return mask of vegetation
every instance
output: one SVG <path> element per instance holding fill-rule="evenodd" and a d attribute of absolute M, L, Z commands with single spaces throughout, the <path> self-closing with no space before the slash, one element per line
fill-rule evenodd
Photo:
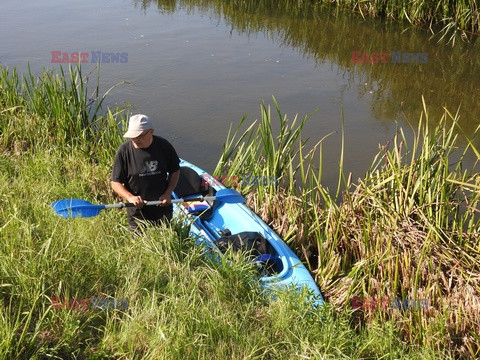
<path fill-rule="evenodd" d="M 447 37 L 454 42 L 456 36 L 460 33 L 462 37 L 476 36 L 480 35 L 480 20 L 479 11 L 476 0 L 458 0 L 452 1 L 444 0 L 435 2 L 422 0 L 408 1 L 367 1 L 336 0 L 334 3 L 341 8 L 350 9 L 361 14 L 363 16 L 378 17 L 403 21 L 407 21 L 413 25 L 423 25 L 428 26 L 433 33 L 434 29 L 440 27 L 440 32 L 442 37 Z"/>
<path fill-rule="evenodd" d="M 426 106 L 410 141 L 409 136 L 400 128 L 390 144 L 383 146 L 364 177 L 354 183 L 343 168 L 343 150 L 340 155 L 338 187 L 331 192 L 322 185 L 322 140 L 308 151 L 302 136 L 302 128 L 308 117 L 288 121 L 275 103 L 279 124 L 278 133 L 272 130 L 273 123 L 270 108 L 263 104 L 259 124 L 253 123 L 243 134 L 238 127 L 229 133 L 215 174 L 269 176 L 281 176 L 280 185 L 240 189 L 249 195 L 249 205 L 300 253 L 304 254 L 327 301 L 341 309 L 349 307 L 354 296 L 369 299 L 429 299 L 428 310 L 408 311 L 386 311 L 382 309 L 360 309 L 352 315 L 359 327 L 386 321 L 392 321 L 403 341 L 420 346 L 429 346 L 440 351 L 449 350 L 461 357 L 478 357 L 480 353 L 478 306 L 480 299 L 480 216 L 478 175 L 471 169 L 464 169 L 463 160 L 468 151 L 473 151 L 480 160 L 480 152 L 471 142 L 463 149 L 458 147 L 457 117 L 447 112 L 438 126 L 431 130 Z M 446 126 L 447 117 L 453 125 Z"/>
<path fill-rule="evenodd" d="M 147 228 L 143 234 L 135 236 L 128 231 L 125 216 L 121 211 L 109 210 L 94 218 L 66 220 L 55 215 L 50 207 L 52 201 L 69 197 L 83 198 L 96 203 L 115 201 L 108 182 L 113 153 L 122 139 L 118 123 L 124 124 L 126 113 L 120 110 L 103 114 L 98 104 L 103 100 L 95 89 L 93 98 L 88 95 L 86 81 L 79 69 L 73 68 L 58 75 L 44 71 L 38 78 L 30 73 L 23 79 L 15 72 L 2 67 L 0 73 L 0 190 L 2 201 L 0 212 L 0 359 L 53 358 L 134 358 L 157 359 L 211 358 L 288 359 L 295 357 L 320 358 L 363 358 L 367 357 L 412 358 L 432 358 L 452 356 L 452 352 L 427 346 L 421 348 L 405 346 L 392 320 L 367 323 L 363 331 L 351 326 L 351 309 L 347 306 L 339 311 L 327 304 L 317 311 L 295 293 L 278 293 L 276 301 L 267 301 L 255 282 L 253 268 L 241 259 L 231 258 L 220 266 L 210 261 L 187 235 L 187 230 L 179 222 L 162 229 Z M 128 309 L 75 309 L 72 299 L 86 299 L 90 308 L 93 297 L 107 299 L 128 299 Z M 69 301 L 63 309 L 56 308 L 55 298 Z"/>

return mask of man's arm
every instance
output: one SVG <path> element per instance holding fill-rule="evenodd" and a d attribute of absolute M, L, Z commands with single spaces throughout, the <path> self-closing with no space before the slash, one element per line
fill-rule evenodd
<path fill-rule="evenodd" d="M 179 179 L 180 173 L 180 169 L 170 175 L 169 179 L 169 183 L 167 188 L 166 190 L 159 199 L 163 201 L 162 206 L 165 206 L 171 204 L 171 195 L 177 184 Z"/>
<path fill-rule="evenodd" d="M 136 196 L 132 194 L 127 190 L 123 184 L 119 182 L 111 181 L 111 185 L 116 194 L 127 201 L 127 202 L 132 203 L 138 208 L 142 208 L 144 205 L 146 201 L 143 200 L 141 196 Z"/>

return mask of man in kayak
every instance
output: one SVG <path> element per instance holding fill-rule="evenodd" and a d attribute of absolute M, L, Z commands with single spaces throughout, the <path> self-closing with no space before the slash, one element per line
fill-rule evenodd
<path fill-rule="evenodd" d="M 171 202 L 171 195 L 178 181 L 180 173 L 179 166 L 180 160 L 173 146 L 165 139 L 159 136 L 153 135 L 154 131 L 151 120 L 145 115 L 140 114 L 130 116 L 128 130 L 123 136 L 131 140 L 121 144 L 116 153 L 111 178 L 111 186 L 118 195 L 135 206 L 127 208 L 129 227 L 134 230 L 138 228 L 139 221 L 148 221 L 156 224 L 172 218 L 173 208 Z M 163 200 L 162 204 L 158 206 L 144 206 L 148 200 Z"/>

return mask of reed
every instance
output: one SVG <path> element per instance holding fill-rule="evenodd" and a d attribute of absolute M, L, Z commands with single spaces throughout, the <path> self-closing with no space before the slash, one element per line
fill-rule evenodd
<path fill-rule="evenodd" d="M 1 175 L 0 188 L 3 198 L 0 214 L 1 231 L 0 258 L 0 359 L 47 358 L 117 358 L 170 359 L 201 358 L 262 359 L 267 358 L 290 359 L 299 355 L 308 358 L 351 358 L 384 356 L 387 351 L 395 358 L 435 358 L 438 354 L 426 348 L 420 350 L 403 346 L 391 324 L 388 333 L 381 326 L 359 333 L 349 327 L 349 311 L 337 313 L 327 305 L 320 312 L 314 312 L 302 296 L 293 292 L 277 293 L 277 301 L 266 301 L 253 276 L 255 270 L 244 259 L 232 257 L 220 265 L 208 261 L 192 239 L 188 238 L 180 225 L 162 228 L 147 228 L 142 235 L 134 237 L 128 232 L 124 214 L 119 211 L 110 211 L 94 218 L 69 221 L 55 216 L 49 206 L 49 202 L 68 195 L 91 198 L 90 190 L 83 182 L 87 176 L 93 176 L 88 155 L 78 151 L 69 156 L 61 149 L 51 147 L 48 151 L 25 154 L 21 157 L 4 153 L 0 163 Z M 72 300 L 97 298 L 128 299 L 128 309 L 91 309 L 91 299 L 88 303 L 89 309 L 54 309 L 53 297 Z M 100 166 L 93 177 L 99 188 L 109 169 Z"/>
<path fill-rule="evenodd" d="M 260 122 L 256 127 L 252 125 L 244 133 L 236 132 L 229 134 L 223 156 L 217 167 L 217 173 L 241 172 L 263 174 L 270 165 L 269 160 L 275 150 L 275 164 L 282 164 L 282 180 L 277 187 L 240 188 L 247 196 L 251 206 L 304 257 L 324 293 L 331 303 L 341 308 L 349 307 L 352 297 L 377 298 L 429 299 L 431 306 L 427 311 L 386 312 L 379 310 L 361 310 L 356 316 L 368 323 L 393 320 L 405 341 L 422 346 L 428 344 L 437 349 L 447 349 L 466 357 L 479 356 L 480 344 L 474 334 L 480 331 L 477 320 L 480 291 L 478 281 L 480 274 L 480 230 L 478 178 L 473 168 L 465 169 L 464 160 L 467 152 L 480 153 L 471 140 L 465 147 L 459 147 L 458 114 L 453 115 L 446 111 L 436 127 L 431 127 L 426 105 L 416 128 L 406 130 L 399 128 L 390 145 L 383 146 L 364 177 L 353 183 L 342 167 L 343 150 L 339 156 L 340 169 L 337 189 L 333 191 L 325 188 L 321 183 L 322 162 L 314 157 L 317 150 L 321 153 L 321 141 L 308 150 L 301 137 L 302 125 L 294 127 L 295 121 L 291 122 L 291 131 L 285 117 L 278 111 L 279 133 L 273 133 L 270 113 L 262 103 Z M 286 147 L 281 146 L 285 138 L 295 140 Z M 340 199 L 338 196 L 340 187 L 344 190 Z M 245 159 L 241 154 L 250 154 Z"/>
<path fill-rule="evenodd" d="M 49 201 L 63 195 L 62 186 L 56 183 L 69 181 L 60 169 L 44 164 L 56 164 L 64 160 L 64 153 L 49 154 L 7 158 L 16 165 L 17 170 L 1 171 L 11 178 L 20 170 L 14 181 L 1 182 L 2 194 L 9 196 L 0 213 L 3 240 L 0 249 L 0 300 L 0 358 L 5 359 L 55 356 L 64 358 L 77 357 L 94 357 L 111 358 L 139 356 L 143 358 L 260 358 L 264 357 L 289 358 L 300 351 L 305 356 L 326 354 L 348 357 L 355 349 L 352 345 L 353 331 L 348 329 L 346 315 L 339 319 L 330 314 L 328 322 L 312 314 L 308 318 L 304 307 L 294 307 L 290 304 L 303 304 L 295 295 L 282 294 L 274 304 L 268 305 L 260 295 L 259 289 L 253 287 L 252 269 L 239 259 L 234 259 L 220 267 L 207 262 L 191 240 L 170 229 L 149 229 L 140 237 L 132 238 L 126 229 L 122 214 L 115 212 L 106 213 L 100 218 L 77 222 L 67 222 L 54 216 L 48 206 Z M 52 299 L 56 296 L 63 299 L 100 297 L 129 299 L 128 310 L 98 310 L 52 309 Z M 91 165 L 77 152 L 74 175 L 80 178 Z M 77 196 L 85 196 L 90 192 L 77 189 Z M 324 334 L 319 324 L 332 331 Z M 30 199 L 28 204 L 23 203 L 24 196 Z M 32 170 L 31 163 L 39 164 Z M 12 195 L 21 193 L 23 198 Z"/>
<path fill-rule="evenodd" d="M 405 21 L 413 25 L 426 25 L 431 29 L 438 28 L 442 38 L 447 37 L 454 44 L 458 36 L 467 37 L 480 35 L 480 21 L 478 6 L 475 0 L 470 0 L 442 1 L 432 2 L 423 0 L 409 1 L 410 2 L 393 0 L 388 2 L 378 1 L 370 1 L 366 2 L 346 0 L 338 0 L 333 3 L 342 8 L 347 8 L 359 13 L 364 17 L 368 16 L 373 17 L 379 17 L 396 20 Z"/>
<path fill-rule="evenodd" d="M 43 148 L 46 144 L 54 142 L 59 146 L 83 146 L 87 152 L 95 148 L 110 149 L 120 144 L 119 129 L 114 118 L 121 114 L 126 109 L 118 109 L 113 112 L 109 111 L 102 112 L 102 104 L 105 98 L 114 87 L 122 84 L 123 82 L 116 84 L 107 90 L 104 95 L 100 96 L 99 91 L 98 72 L 97 83 L 93 92 L 89 95 L 87 86 L 88 76 L 83 76 L 81 68 L 78 64 L 69 66 L 66 72 L 61 66 L 58 73 L 42 70 L 40 75 L 35 75 L 29 67 L 26 75 L 20 76 L 15 68 L 11 71 L 6 67 L 2 66 L 0 72 L 0 102 L 4 119 L 2 123 L 2 142 L 4 147 L 15 147 L 19 153 L 28 148 Z M 27 121 L 19 121 L 23 114 L 30 115 Z M 119 117 L 119 121 L 125 124 L 125 118 Z M 14 123 L 18 126 L 10 126 Z"/>

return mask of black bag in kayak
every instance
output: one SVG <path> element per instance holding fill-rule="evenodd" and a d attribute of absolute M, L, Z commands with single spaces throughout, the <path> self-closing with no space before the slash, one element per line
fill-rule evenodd
<path fill-rule="evenodd" d="M 240 251 L 248 253 L 249 257 L 256 258 L 260 255 L 267 253 L 267 240 L 260 234 L 256 232 L 242 232 L 237 234 L 220 237 L 219 239 L 215 240 L 215 244 L 223 254 L 230 248 L 234 251 Z"/>

